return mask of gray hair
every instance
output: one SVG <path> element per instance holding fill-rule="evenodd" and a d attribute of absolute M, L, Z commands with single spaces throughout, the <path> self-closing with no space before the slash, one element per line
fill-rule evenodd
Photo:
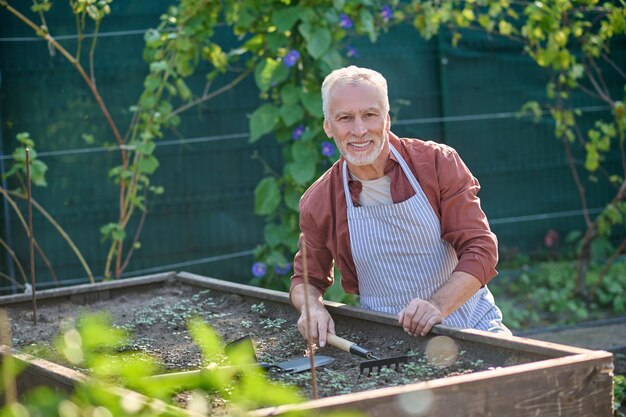
<path fill-rule="evenodd" d="M 352 65 L 332 71 L 324 80 L 321 89 L 324 117 L 328 119 L 328 114 L 329 98 L 330 92 L 335 85 L 357 84 L 362 83 L 366 84 L 369 83 L 379 90 L 383 99 L 384 112 L 389 112 L 389 104 L 387 82 L 385 78 L 379 72 L 367 68 L 363 68 Z"/>

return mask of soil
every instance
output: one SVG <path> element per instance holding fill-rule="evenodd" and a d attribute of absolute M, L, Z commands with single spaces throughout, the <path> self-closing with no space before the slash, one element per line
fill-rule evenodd
<path fill-rule="evenodd" d="M 41 303 L 38 309 L 38 324 L 33 326 L 32 313 L 29 307 L 8 310 L 11 321 L 14 347 L 59 363 L 62 357 L 51 354 L 55 338 L 65 324 L 73 322 L 82 312 L 107 312 L 116 327 L 127 329 L 132 335 L 131 349 L 147 352 L 158 360 L 165 372 L 200 369 L 206 362 L 186 329 L 186 320 L 199 315 L 220 334 L 225 343 L 247 335 L 252 337 L 258 361 L 272 363 L 304 357 L 306 344 L 296 327 L 297 313 L 291 306 L 276 303 L 254 303 L 240 295 L 196 288 L 171 281 L 160 288 L 149 291 L 128 293 L 103 301 L 96 301 L 86 305 L 78 305 L 70 301 Z M 370 349 L 382 358 L 409 354 L 410 362 L 399 372 L 385 370 L 368 374 L 360 374 L 359 365 L 364 359 L 331 347 L 320 348 L 316 354 L 331 356 L 336 360 L 333 364 L 317 370 L 318 396 L 323 397 L 439 378 L 487 369 L 490 364 L 470 360 L 464 356 L 464 352 L 458 352 L 451 364 L 441 366 L 429 364 L 424 352 L 413 352 L 406 340 L 373 334 L 361 328 L 337 328 L 337 334 Z M 270 378 L 300 387 L 302 394 L 310 398 L 310 373 L 287 374 L 282 372 L 269 371 Z M 182 395 L 179 400 L 184 406 L 185 399 Z"/>

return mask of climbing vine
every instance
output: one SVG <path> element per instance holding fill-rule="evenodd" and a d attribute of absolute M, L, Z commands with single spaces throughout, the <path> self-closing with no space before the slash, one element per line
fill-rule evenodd
<path fill-rule="evenodd" d="M 382 32 L 396 25 L 411 25 L 427 40 L 447 30 L 455 46 L 467 30 L 479 30 L 492 36 L 501 36 L 521 44 L 526 55 L 550 76 L 544 102 L 528 102 L 522 110 L 538 118 L 547 117 L 554 122 L 556 138 L 561 141 L 579 191 L 587 229 L 580 246 L 579 293 L 584 293 L 584 274 L 591 257 L 592 241 L 611 235 L 626 216 L 626 172 L 624 91 L 608 86 L 606 72 L 612 72 L 622 85 L 626 83 L 625 71 L 611 60 L 611 46 L 618 36 L 623 43 L 626 26 L 626 7 L 624 1 L 578 0 L 525 1 L 495 0 L 415 0 L 408 2 L 376 0 L 224 0 L 181 0 L 166 11 L 157 27 L 146 32 L 144 57 L 150 68 L 137 104 L 133 108 L 133 123 L 123 139 L 101 105 L 118 141 L 122 162 L 109 173 L 120 188 L 120 218 L 100 229 L 111 244 L 107 254 L 105 276 L 120 276 L 135 248 L 139 247 L 139 235 L 128 237 L 126 231 L 133 214 L 141 213 L 138 231 L 147 212 L 147 198 L 164 191 L 149 180 L 160 164 L 154 154 L 156 140 L 162 137 L 164 129 L 175 128 L 180 122 L 179 114 L 234 87 L 248 76 L 254 78 L 262 103 L 249 118 L 250 143 L 270 134 L 282 149 L 283 165 L 277 170 L 258 157 L 266 172 L 254 192 L 255 213 L 265 218 L 264 243 L 257 247 L 252 273 L 261 285 L 282 289 L 288 288 L 291 264 L 298 242 L 298 201 L 304 190 L 338 158 L 338 152 L 322 131 L 321 81 L 330 71 L 346 64 L 348 58 L 358 53 L 351 45 L 354 38 L 365 37 L 375 43 Z M 581 144 L 586 154 L 585 167 L 590 175 L 603 176 L 615 186 L 615 195 L 602 214 L 592 219 L 586 204 L 586 193 L 571 148 Z M 612 118 L 599 119 L 591 130 L 583 133 L 574 98 L 580 93 L 591 95 L 611 109 Z M 93 19 L 98 28 L 112 0 L 72 0 L 78 31 L 83 30 L 85 16 Z M 227 50 L 213 39 L 217 25 L 226 25 L 238 40 Z M 607 172 L 602 163 L 611 152 L 620 153 L 620 172 Z M 51 7 L 47 0 L 34 1 L 33 11 L 42 15 Z M 88 75 L 80 72 L 98 99 L 93 68 Z M 206 81 L 200 89 L 190 87 L 189 77 L 202 75 Z M 54 43 L 44 24 L 33 27 L 40 36 Z M 80 71 L 79 51 L 67 58 Z M 618 255 L 626 246 L 626 239 L 615 250 Z M 9 8 L 7 0 L 0 0 L 0 5 Z M 124 243 L 130 248 L 122 257 Z"/>
<path fill-rule="evenodd" d="M 466 30 L 479 30 L 491 35 L 504 37 L 522 45 L 527 56 L 550 75 L 544 103 L 528 102 L 521 110 L 538 118 L 550 117 L 555 125 L 555 137 L 562 142 L 574 180 L 578 188 L 587 229 L 580 242 L 577 294 L 586 295 L 585 276 L 592 257 L 592 242 L 616 233 L 623 238 L 626 209 L 626 156 L 624 145 L 626 126 L 626 113 L 624 109 L 626 74 L 611 58 L 611 44 L 617 36 L 622 43 L 626 29 L 626 3 L 595 0 L 520 1 L 499 0 L 449 1 L 427 0 L 408 3 L 342 2 L 322 5 L 317 11 L 325 19 L 309 20 L 315 10 L 302 16 L 294 12 L 288 28 L 297 27 L 296 35 L 285 41 L 302 61 L 297 70 L 306 69 L 306 73 L 295 72 L 294 76 L 301 88 L 294 88 L 292 79 L 274 88 L 266 103 L 253 114 L 250 129 L 253 142 L 262 134 L 273 132 L 277 141 L 283 145 L 285 160 L 284 172 L 270 174 L 259 183 L 255 193 L 255 212 L 266 217 L 265 243 L 255 251 L 259 261 L 253 265 L 252 272 L 265 285 L 281 289 L 288 288 L 291 266 L 289 262 L 297 248 L 297 201 L 302 192 L 337 156 L 330 142 L 326 142 L 321 131 L 319 88 L 323 76 L 343 63 L 344 55 L 352 53 L 342 41 L 349 35 L 367 35 L 374 43 L 380 31 L 390 25 L 412 24 L 426 40 L 446 29 L 452 34 L 452 44 L 457 45 Z M 571 149 L 578 144 L 585 150 L 584 168 L 594 180 L 601 175 L 615 186 L 615 194 L 602 213 L 592 219 L 587 206 L 587 194 Z M 613 118 L 597 120 L 593 128 L 586 132 L 581 129 L 581 112 L 576 109 L 575 96 L 581 93 L 594 97 L 609 108 Z M 610 173 L 602 164 L 611 152 L 619 153 L 620 170 Z M 598 286 L 611 264 L 626 247 L 625 239 L 616 248 L 594 288 Z M 619 90 L 606 83 L 607 73 L 618 78 Z M 316 90 L 317 113 L 311 109 L 312 90 Z M 299 104 L 304 105 L 306 117 L 299 118 Z M 257 81 L 263 92 L 269 84 Z M 270 78 L 271 82 L 278 83 L 283 79 Z M 302 40 L 299 48 L 292 42 Z"/>

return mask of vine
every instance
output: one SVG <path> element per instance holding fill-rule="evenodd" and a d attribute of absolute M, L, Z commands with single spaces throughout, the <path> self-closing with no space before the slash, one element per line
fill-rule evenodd
<path fill-rule="evenodd" d="M 346 34 L 367 35 L 373 43 L 381 30 L 396 24 L 412 24 L 424 38 L 429 39 L 446 29 L 452 33 L 452 44 L 457 45 L 466 30 L 478 30 L 493 36 L 500 36 L 523 45 L 525 54 L 550 75 L 545 103 L 529 102 L 523 106 L 522 113 L 529 113 L 538 118 L 548 115 L 555 124 L 555 137 L 562 142 L 574 180 L 578 188 L 587 229 L 580 243 L 576 293 L 586 295 L 585 276 L 592 257 L 592 243 L 597 239 L 610 237 L 615 231 L 622 235 L 626 209 L 626 156 L 624 145 L 626 126 L 623 91 L 614 94 L 605 81 L 607 71 L 626 84 L 626 74 L 611 58 L 611 40 L 626 33 L 626 7 L 624 2 L 592 0 L 524 1 L 495 0 L 413 1 L 409 4 L 341 1 L 328 2 L 304 14 L 287 11 L 272 13 L 291 16 L 287 25 L 276 25 L 278 30 L 298 28 L 285 44 L 298 54 L 300 64 L 293 78 L 283 82 L 283 68 L 276 76 L 257 79 L 257 84 L 268 100 L 252 115 L 250 127 L 252 141 L 271 131 L 282 146 L 285 164 L 283 173 L 269 172 L 255 190 L 255 211 L 266 218 L 265 243 L 256 249 L 257 262 L 252 266 L 252 274 L 264 286 L 287 290 L 291 266 L 289 261 L 297 249 L 298 213 L 297 203 L 300 195 L 337 157 L 331 143 L 322 140 L 319 89 L 324 75 L 345 62 L 339 51 Z M 615 194 L 602 213 L 592 219 L 587 206 L 587 194 L 571 150 L 574 144 L 580 145 L 586 153 L 585 167 L 592 179 L 601 173 L 615 188 Z M 574 95 L 584 93 L 607 105 L 614 117 L 610 120 L 597 120 L 594 127 L 585 134 L 580 129 L 580 112 L 574 104 Z M 611 151 L 620 152 L 621 172 L 608 173 L 602 163 Z M 626 246 L 624 239 L 615 249 L 605 272 Z M 267 61 L 267 68 L 280 68 L 274 61 Z M 300 117 L 300 104 L 306 109 L 304 117 Z M 267 94 L 268 86 L 276 84 L 271 94 Z M 318 12 L 316 20 L 309 19 Z M 601 282 L 604 271 L 595 287 Z"/>
<path fill-rule="evenodd" d="M 163 188 L 151 185 L 150 177 L 160 165 L 154 154 L 156 139 L 163 137 L 163 129 L 171 129 L 180 124 L 179 114 L 232 88 L 248 77 L 253 77 L 263 102 L 249 117 L 250 143 L 256 142 L 270 133 L 281 147 L 284 165 L 278 171 L 257 155 L 257 159 L 265 168 L 265 176 L 256 187 L 254 198 L 255 213 L 265 218 L 264 243 L 256 248 L 252 273 L 261 285 L 282 289 L 288 288 L 291 264 L 298 242 L 298 201 L 305 189 L 340 156 L 322 130 L 321 81 L 330 71 L 346 64 L 348 58 L 358 53 L 349 42 L 356 37 L 365 37 L 375 43 L 381 32 L 397 25 L 411 25 L 426 39 L 439 35 L 443 29 L 451 31 L 453 46 L 460 42 L 465 31 L 478 30 L 493 36 L 501 36 L 522 45 L 527 56 L 550 75 L 544 103 L 529 102 L 521 110 L 538 118 L 547 116 L 555 123 L 555 137 L 562 142 L 574 180 L 578 188 L 587 228 L 580 245 L 577 293 L 585 294 L 584 277 L 591 258 L 593 241 L 611 236 L 626 217 L 626 153 L 624 147 L 626 123 L 623 92 L 616 92 L 608 86 L 605 73 L 610 72 L 620 80 L 626 80 L 625 72 L 611 59 L 611 43 L 626 32 L 626 7 L 624 1 L 579 0 L 531 1 L 489 0 L 414 0 L 410 2 L 367 0 L 267 0 L 222 1 L 208 0 L 182 0 L 163 14 L 159 27 L 146 31 L 144 56 L 150 71 L 144 82 L 144 90 L 135 107 L 133 121 L 124 140 L 117 134 L 122 164 L 111 170 L 110 175 L 120 187 L 120 212 L 118 221 L 107 224 L 100 231 L 112 243 L 107 254 L 105 276 L 120 276 L 138 242 L 138 233 L 133 239 L 126 237 L 126 229 L 132 216 L 139 210 L 145 216 L 148 195 L 163 193 Z M 586 151 L 585 168 L 594 177 L 602 176 L 615 186 L 615 194 L 602 214 L 592 218 L 587 207 L 587 193 L 571 148 L 578 144 Z M 575 107 L 574 96 L 581 93 L 590 95 L 611 109 L 613 119 L 596 121 L 594 128 L 585 133 L 580 126 L 580 113 Z M 55 46 L 79 71 L 98 100 L 97 88 L 75 57 L 60 48 L 44 27 L 28 24 L 41 36 Z M 76 0 L 73 5 L 88 4 L 86 12 L 99 26 L 110 0 Z M 236 46 L 227 51 L 212 38 L 217 25 L 227 25 L 238 39 Z M 608 154 L 615 151 L 620 154 L 621 172 L 608 173 L 603 163 Z M 186 79 L 204 70 L 205 84 L 197 92 L 190 88 Z M 80 26 L 85 15 L 83 9 L 73 8 Z M 129 239 L 131 250 L 122 261 L 123 245 Z M 90 5 L 103 11 L 94 18 L 89 12 Z M 45 11 L 46 0 L 39 0 L 40 12 Z M 624 250 L 623 243 L 616 248 L 616 254 Z M 6 0 L 0 0 L 0 5 L 10 8 Z M 99 101 L 106 118 L 106 107 Z"/>

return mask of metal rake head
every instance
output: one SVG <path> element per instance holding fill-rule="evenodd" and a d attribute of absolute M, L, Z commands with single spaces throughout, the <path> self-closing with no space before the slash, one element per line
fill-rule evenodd
<path fill-rule="evenodd" d="M 393 369 L 396 371 L 400 371 L 400 365 L 408 363 L 408 356 L 398 356 L 396 357 L 370 360 L 362 362 L 359 364 L 361 374 L 368 374 L 368 375 L 372 372 L 379 372 L 383 368 L 388 368 Z"/>

